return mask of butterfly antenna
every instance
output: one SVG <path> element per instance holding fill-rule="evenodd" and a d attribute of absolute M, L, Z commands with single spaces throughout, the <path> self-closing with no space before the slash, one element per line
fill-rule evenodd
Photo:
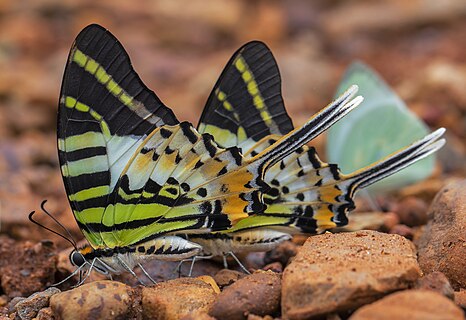
<path fill-rule="evenodd" d="M 71 234 L 68 229 L 61 224 L 54 216 L 47 211 L 45 207 L 45 202 L 46 204 L 47 200 L 43 200 L 40 207 L 41 207 L 42 211 L 58 225 L 61 229 L 65 231 L 66 235 L 64 235 L 48 227 L 34 219 L 34 215 L 36 214 L 36 211 L 32 211 L 29 215 L 28 217 L 31 222 L 57 235 L 66 240 L 77 250 L 77 245 Z"/>

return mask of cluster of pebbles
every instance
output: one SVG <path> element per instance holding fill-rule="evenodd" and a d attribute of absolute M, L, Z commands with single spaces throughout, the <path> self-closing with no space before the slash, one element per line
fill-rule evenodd
<path fill-rule="evenodd" d="M 3 237 L 0 246 L 0 280 L 4 294 L 0 299 L 0 319 L 222 319 L 352 319 L 464 319 L 466 304 L 466 180 L 450 183 L 438 193 L 427 212 L 427 224 L 413 242 L 405 236 L 369 230 L 325 234 L 309 237 L 301 247 L 296 241 L 285 243 L 268 254 L 252 254 L 244 258 L 248 267 L 259 269 L 249 275 L 234 270 L 220 269 L 219 264 L 211 261 L 197 262 L 194 277 L 178 277 L 173 271 L 176 264 L 157 261 L 147 267 L 160 283 L 149 286 L 142 286 L 126 274 L 114 281 L 106 280 L 89 281 L 78 287 L 62 291 L 56 288 L 42 289 L 56 280 L 56 275 L 66 269 L 66 253 L 55 254 L 52 245 L 46 241 L 38 244 L 18 243 Z"/>

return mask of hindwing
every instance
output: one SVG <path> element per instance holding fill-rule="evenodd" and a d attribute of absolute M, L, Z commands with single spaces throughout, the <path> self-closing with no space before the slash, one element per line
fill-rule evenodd
<path fill-rule="evenodd" d="M 246 44 L 235 53 L 227 64 L 212 91 L 209 97 L 199 122 L 198 129 L 200 133 L 209 133 L 213 135 L 217 143 L 224 147 L 238 146 L 243 149 L 248 149 L 256 142 L 268 135 L 273 134 L 284 135 L 293 129 L 292 121 L 285 110 L 281 93 L 281 79 L 275 59 L 269 49 L 263 42 L 254 41 Z"/>
<path fill-rule="evenodd" d="M 89 25 L 78 35 L 71 49 L 65 70 L 61 90 L 58 117 L 58 145 L 60 165 L 67 194 L 76 219 L 92 246 L 96 247 L 102 244 L 101 237 L 91 223 L 101 219 L 105 208 L 109 202 L 109 198 L 126 164 L 150 132 L 163 125 L 174 125 L 178 122 L 172 111 L 164 105 L 154 93 L 146 87 L 133 69 L 127 53 L 115 37 L 98 25 Z"/>

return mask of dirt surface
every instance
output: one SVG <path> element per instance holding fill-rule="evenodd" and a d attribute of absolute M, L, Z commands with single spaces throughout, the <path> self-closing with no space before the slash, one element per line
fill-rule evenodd
<path fill-rule="evenodd" d="M 349 225 L 334 232 L 368 229 L 402 236 L 408 244 L 412 238 L 420 253 L 419 263 L 427 278 L 411 285 L 424 289 L 431 289 L 451 298 L 450 282 L 455 292 L 455 302 L 465 310 L 464 285 L 465 226 L 464 187 L 453 188 L 456 193 L 442 191 L 432 205 L 435 195 L 450 182 L 463 187 L 466 171 L 466 7 L 461 0 L 444 1 L 441 6 L 431 0 L 336 1 L 332 2 L 295 0 L 275 1 L 186 0 L 176 1 L 102 1 L 8 0 L 0 2 L 0 315 L 20 316 L 19 311 L 46 319 L 66 317 L 64 312 L 82 309 L 71 298 L 85 293 L 99 298 L 83 306 L 105 315 L 112 311 L 96 303 L 102 300 L 107 307 L 117 303 L 118 314 L 137 319 L 149 317 L 142 307 L 142 289 L 135 278 L 128 274 L 116 277 L 105 290 L 89 281 L 107 279 L 94 274 L 88 281 L 90 286 L 69 290 L 78 280 L 74 278 L 59 287 L 63 292 L 52 296 L 51 301 L 65 301 L 48 307 L 49 292 L 43 293 L 52 283 L 62 280 L 73 270 L 67 260 L 70 243 L 28 221 L 28 212 L 39 210 L 41 201 L 48 198 L 46 207 L 70 232 L 77 242 L 82 238 L 67 201 L 58 164 L 56 145 L 56 115 L 62 75 L 70 46 L 80 30 L 90 23 L 98 23 L 106 27 L 119 39 L 130 54 L 134 67 L 146 84 L 173 110 L 179 119 L 197 123 L 207 98 L 222 69 L 234 51 L 249 40 L 263 40 L 272 50 L 281 70 L 284 101 L 295 126 L 299 125 L 330 101 L 346 67 L 355 59 L 362 60 L 379 72 L 414 112 L 432 128 L 445 127 L 447 144 L 438 154 L 438 162 L 434 175 L 425 181 L 376 197 L 377 210 L 363 198 L 358 198 Z M 221 261 L 197 261 L 193 276 L 210 275 L 223 292 L 209 294 L 210 284 L 183 282 L 179 288 L 187 297 L 191 291 L 195 297 L 197 309 L 186 304 L 177 309 L 169 296 L 163 299 L 176 315 L 176 310 L 192 310 L 191 314 L 180 313 L 174 318 L 212 319 L 209 306 L 218 302 L 217 298 L 234 292 L 235 298 L 221 298 L 232 302 L 231 309 L 241 308 L 243 319 L 285 317 L 282 305 L 257 310 L 257 303 L 247 305 L 248 288 L 260 288 L 259 282 L 233 272 L 223 271 Z M 249 270 L 266 269 L 285 274 L 308 236 L 299 236 L 269 253 L 256 253 L 240 258 Z M 403 299 L 435 299 L 439 296 L 416 291 L 386 302 L 379 300 L 358 313 L 355 306 L 330 310 L 324 316 L 343 319 L 383 314 L 397 304 L 397 316 L 409 317 Z M 188 274 L 189 263 L 183 264 L 180 275 L 175 271 L 177 263 L 155 261 L 147 264 L 146 269 L 157 282 L 164 283 Z M 323 136 L 312 142 L 322 159 L 326 160 Z M 28 309 L 28 302 L 42 297 L 42 310 Z M 38 219 L 55 230 L 60 230 L 55 223 L 42 214 Z M 423 303 L 409 305 L 411 309 L 422 309 L 427 305 Z M 150 313 L 164 318 L 163 313 L 151 309 Z M 426 276 L 440 270 L 445 276 Z M 136 268 L 137 276 L 147 281 L 143 273 Z M 452 301 L 448 309 L 458 315 Z M 378 292 L 368 302 L 384 296 Z M 196 290 L 202 290 L 203 295 L 196 296 Z M 333 235 L 322 235 L 334 241 Z M 415 250 L 412 259 L 417 264 Z M 327 272 L 323 262 L 321 272 Z M 119 288 L 113 293 L 114 284 Z"/>

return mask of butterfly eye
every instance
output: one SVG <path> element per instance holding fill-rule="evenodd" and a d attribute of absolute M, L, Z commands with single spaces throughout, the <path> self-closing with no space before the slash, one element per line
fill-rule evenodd
<path fill-rule="evenodd" d="M 71 263 L 75 266 L 80 267 L 86 263 L 86 261 L 83 255 L 79 252 L 74 250 L 75 251 L 72 251 L 69 258 Z"/>

